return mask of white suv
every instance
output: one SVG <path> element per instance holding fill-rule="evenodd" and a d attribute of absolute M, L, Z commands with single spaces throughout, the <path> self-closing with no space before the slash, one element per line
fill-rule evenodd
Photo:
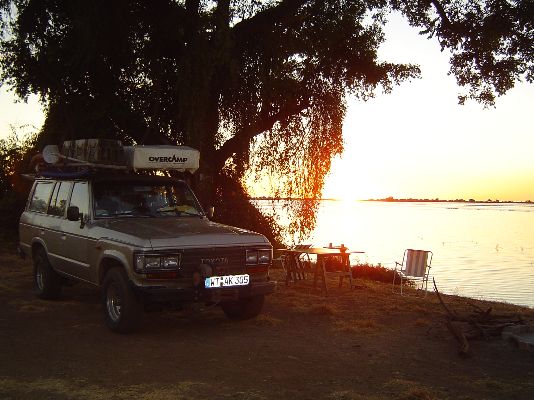
<path fill-rule="evenodd" d="M 253 318 L 261 312 L 265 295 L 274 292 L 275 283 L 269 279 L 269 269 L 272 259 L 272 246 L 264 236 L 253 232 L 212 222 L 208 219 L 188 185 L 183 181 L 165 177 L 108 172 L 104 173 L 91 173 L 36 179 L 20 221 L 20 250 L 33 259 L 35 288 L 38 296 L 47 299 L 55 299 L 60 295 L 62 284 L 69 280 L 81 280 L 101 288 L 106 323 L 111 330 L 124 333 L 135 330 L 143 310 L 154 304 L 178 306 L 188 302 L 219 303 L 227 316 L 233 319 Z"/>

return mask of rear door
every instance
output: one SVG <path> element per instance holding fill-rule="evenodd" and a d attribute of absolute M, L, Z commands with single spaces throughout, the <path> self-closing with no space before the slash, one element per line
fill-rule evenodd
<path fill-rule="evenodd" d="M 46 224 L 47 229 L 46 236 L 46 242 L 48 254 L 48 258 L 56 270 L 68 273 L 70 263 L 65 254 L 65 248 L 63 227 L 66 220 L 66 208 L 72 187 L 72 182 L 68 181 L 57 181 L 53 188 L 46 214 Z"/>
<path fill-rule="evenodd" d="M 81 221 L 70 221 L 65 218 L 62 223 L 61 231 L 61 252 L 67 262 L 65 272 L 82 280 L 91 281 L 91 275 L 90 266 L 88 260 L 88 249 L 90 239 L 88 234 L 89 226 Z M 75 181 L 73 184 L 69 205 L 78 207 L 84 221 L 89 218 L 90 203 L 89 194 L 89 186 L 87 181 Z"/>

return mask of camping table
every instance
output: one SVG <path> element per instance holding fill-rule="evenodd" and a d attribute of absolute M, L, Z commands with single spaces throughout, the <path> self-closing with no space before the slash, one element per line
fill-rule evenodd
<path fill-rule="evenodd" d="M 348 276 L 350 284 L 352 290 L 353 284 L 349 258 L 350 254 L 362 254 L 362 251 L 346 251 L 342 252 L 339 248 L 316 248 L 282 249 L 277 249 L 281 252 L 286 255 L 285 265 L 284 266 L 286 273 L 286 285 L 291 281 L 295 282 L 296 280 L 305 278 L 305 274 L 310 272 L 314 274 L 314 287 L 316 287 L 319 276 L 321 276 L 325 293 L 328 294 L 326 279 L 327 274 L 335 274 L 339 276 L 339 286 L 341 287 L 343 278 Z M 330 257 L 341 257 L 341 271 L 327 271 L 325 260 Z M 317 256 L 317 261 L 314 269 L 304 267 L 300 259 L 301 254 L 312 254 Z"/>

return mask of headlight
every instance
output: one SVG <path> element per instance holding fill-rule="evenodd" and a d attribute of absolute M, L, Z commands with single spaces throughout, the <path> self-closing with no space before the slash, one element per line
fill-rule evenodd
<path fill-rule="evenodd" d="M 246 253 L 246 264 L 257 264 L 258 262 L 258 252 L 255 250 L 247 250 Z"/>
<path fill-rule="evenodd" d="M 140 254 L 136 254 L 134 258 L 136 271 L 142 273 L 155 271 L 168 270 L 177 270 L 180 265 L 180 255 L 168 255 L 162 256 L 156 255 Z"/>
<path fill-rule="evenodd" d="M 258 263 L 261 264 L 269 264 L 271 261 L 272 255 L 272 251 L 270 250 L 258 250 Z"/>
<path fill-rule="evenodd" d="M 246 263 L 247 265 L 270 264 L 272 257 L 272 250 L 268 249 L 263 249 L 259 250 L 246 250 Z"/>
<path fill-rule="evenodd" d="M 160 268 L 160 257 L 148 256 L 146 256 L 144 261 L 145 261 L 143 270 L 144 269 L 151 270 Z"/>
<path fill-rule="evenodd" d="M 179 257 L 175 256 L 172 256 L 168 257 L 162 257 L 161 260 L 161 267 L 164 269 L 176 269 L 180 266 L 180 261 Z"/>

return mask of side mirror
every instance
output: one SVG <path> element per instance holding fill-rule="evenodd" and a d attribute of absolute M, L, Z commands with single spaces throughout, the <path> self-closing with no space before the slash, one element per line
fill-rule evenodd
<path fill-rule="evenodd" d="M 67 219 L 70 221 L 76 221 L 80 220 L 81 216 L 79 209 L 77 206 L 69 206 L 67 210 Z"/>
<path fill-rule="evenodd" d="M 213 218 L 215 210 L 214 206 L 210 206 L 209 208 L 208 206 L 207 212 L 207 214 L 206 212 L 208 218 L 211 219 Z"/>

